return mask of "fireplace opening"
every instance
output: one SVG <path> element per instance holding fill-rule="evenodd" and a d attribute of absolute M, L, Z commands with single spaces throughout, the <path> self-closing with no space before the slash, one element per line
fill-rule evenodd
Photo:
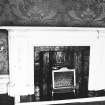
<path fill-rule="evenodd" d="M 54 100 L 67 99 L 71 99 L 85 97 L 83 98 L 88 97 L 88 84 L 89 66 L 90 47 L 91 46 L 35 46 L 34 49 L 34 79 L 35 91 L 34 95 L 35 97 L 35 101 L 43 101 Z"/>

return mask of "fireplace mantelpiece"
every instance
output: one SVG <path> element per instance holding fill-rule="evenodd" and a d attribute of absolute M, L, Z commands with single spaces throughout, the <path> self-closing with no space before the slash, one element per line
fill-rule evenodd
<path fill-rule="evenodd" d="M 69 45 L 70 46 L 90 46 L 91 51 L 90 52 L 90 68 L 89 66 L 90 73 L 88 74 L 91 74 L 89 78 L 89 90 L 95 89 L 95 90 L 104 88 L 104 86 L 101 82 L 99 86 L 98 84 L 99 84 L 96 77 L 98 76 L 96 75 L 100 68 L 98 64 L 99 64 L 100 58 L 102 62 L 101 64 L 101 68 L 102 72 L 99 74 L 102 74 L 104 66 L 103 61 L 104 61 L 103 59 L 104 57 L 99 56 L 104 54 L 102 47 L 102 45 L 104 49 L 104 35 L 100 37 L 96 31 L 75 31 L 57 31 L 59 30 L 53 31 L 32 31 L 26 30 L 24 31 L 20 30 L 12 31 L 12 29 L 10 33 L 9 31 L 10 37 L 14 36 L 13 41 L 9 42 L 10 46 L 11 44 L 10 50 L 12 53 L 10 57 L 10 59 L 12 59 L 13 51 L 15 55 L 13 56 L 16 58 L 17 62 L 15 62 L 17 64 L 14 64 L 14 60 L 12 62 L 11 60 L 12 68 L 10 64 L 10 71 L 11 89 L 13 89 L 18 90 L 13 92 L 15 96 L 16 102 L 20 102 L 20 96 L 23 95 L 33 94 L 34 90 L 34 82 L 33 70 L 34 72 L 33 64 L 34 66 L 33 57 L 33 50 L 34 46 L 45 46 L 49 45 L 54 46 L 58 45 L 65 46 Z M 20 48 L 21 48 L 21 52 L 17 49 L 17 47 L 12 47 L 14 46 L 14 42 L 19 49 Z M 22 59 L 23 57 L 26 59 L 30 58 L 29 59 L 28 61 Z M 91 76 L 93 73 L 94 75 L 95 70 L 96 72 L 95 76 Z M 98 79 L 102 80 L 103 74 L 100 79 L 99 77 Z M 24 54 L 22 50 L 22 49 L 25 49 Z M 21 60 L 21 64 L 19 61 L 21 57 L 22 61 Z M 40 39 L 40 37 L 42 37 L 42 33 L 44 37 L 42 38 Z M 18 55 L 20 57 L 17 61 L 17 59 Z M 23 61 L 25 65 L 23 68 Z M 41 39 L 45 38 L 45 40 L 41 40 Z M 22 67 L 21 69 L 17 69 L 21 67 Z M 16 79 L 18 81 L 15 81 L 15 77 Z M 20 83 L 22 84 L 20 88 Z M 55 38 L 56 36 L 56 40 L 55 42 Z M 14 88 L 14 84 L 15 82 L 15 86 Z M 26 41 L 25 42 L 25 43 L 22 42 Z M 17 53 L 18 51 L 20 52 L 18 53 Z M 30 57 L 28 56 L 29 54 L 30 56 Z M 13 75 L 16 74 L 18 75 Z M 58 34 L 58 38 L 57 36 Z M 24 69 L 25 66 L 25 70 Z M 24 73 L 24 77 L 23 75 Z M 96 53 L 97 52 L 99 53 Z M 101 53 L 103 54 L 100 54 Z M 97 63 L 94 63 L 95 62 Z M 18 68 L 15 68 L 16 67 Z"/>

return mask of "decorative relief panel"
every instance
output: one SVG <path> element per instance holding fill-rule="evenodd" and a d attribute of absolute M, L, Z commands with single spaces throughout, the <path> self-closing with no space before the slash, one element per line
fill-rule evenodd
<path fill-rule="evenodd" d="M 19 25 L 25 26 L 23 25 L 34 26 L 68 26 L 73 27 L 77 26 L 82 27 L 104 27 L 105 25 L 105 0 L 67 0 L 0 0 L 0 25 L 8 25 L 10 26 L 15 25 Z"/>
<path fill-rule="evenodd" d="M 0 31 L 0 75 L 8 74 L 9 72 L 9 71 L 8 68 L 9 70 L 8 65 L 8 47 L 7 40 L 8 36 L 7 38 L 7 33 Z"/>

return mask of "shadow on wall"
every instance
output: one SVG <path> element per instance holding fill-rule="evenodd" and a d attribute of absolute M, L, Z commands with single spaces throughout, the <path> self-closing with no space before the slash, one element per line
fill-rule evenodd
<path fill-rule="evenodd" d="M 0 94 L 0 105 L 14 105 L 14 98 L 10 97 L 6 94 Z"/>
<path fill-rule="evenodd" d="M 105 1 L 103 0 L 64 0 L 0 0 L 0 25 L 3 26 L 42 26 L 56 26 L 79 27 L 104 27 L 105 25 L 105 19 L 104 21 L 105 15 Z"/>

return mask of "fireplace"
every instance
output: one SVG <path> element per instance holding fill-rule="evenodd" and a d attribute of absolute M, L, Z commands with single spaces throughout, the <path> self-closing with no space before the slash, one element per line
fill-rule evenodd
<path fill-rule="evenodd" d="M 57 30 L 60 28 L 55 29 L 50 29 L 51 31 L 48 31 L 49 29 L 45 30 L 42 31 L 38 29 L 38 31 L 27 31 L 18 30 L 14 31 L 10 30 L 9 33 L 10 34 L 9 39 L 9 47 L 10 69 L 10 75 L 9 94 L 14 97 L 15 97 L 15 102 L 22 102 L 20 96 L 29 95 L 33 95 L 38 98 L 39 95 L 39 101 L 44 100 L 42 101 L 46 101 L 48 100 L 44 98 L 46 97 L 50 97 L 53 89 L 57 88 L 59 91 L 59 85 L 57 85 L 53 88 L 52 74 L 53 70 L 57 71 L 65 67 L 70 70 L 75 69 L 76 83 L 76 98 L 84 98 L 88 97 L 88 88 L 90 92 L 90 90 L 95 89 L 95 90 L 104 88 L 103 82 L 101 82 L 104 76 L 105 75 L 102 75 L 104 71 L 104 48 L 104 38 L 105 40 L 103 33 L 95 31 L 88 31 L 90 30 L 84 31 L 69 31 L 70 29 L 64 30 L 66 29 L 59 29 L 63 31 L 61 31 Z M 98 72 L 101 76 L 101 79 L 98 74 Z M 63 84 L 63 87 L 65 87 L 65 84 Z M 49 104 L 52 102 L 51 100 L 50 102 L 49 100 Z M 58 69 L 53 69 L 54 67 Z M 13 90 L 17 90 L 18 91 L 13 91 Z M 49 99 L 52 100 L 52 97 Z M 34 91 L 34 89 L 36 90 L 38 91 Z M 53 101 L 55 103 L 57 101 Z M 63 95 L 62 98 L 64 99 Z M 101 72 L 98 71 L 101 70 Z M 77 102 L 75 99 L 74 102 L 76 101 Z M 102 63 L 99 62 L 101 61 Z M 89 72 L 89 77 L 88 75 Z M 30 96 L 29 99 L 30 101 Z"/>
<path fill-rule="evenodd" d="M 75 69 L 69 69 L 65 67 L 62 68 L 57 70 L 52 70 L 52 85 L 53 83 L 52 95 L 55 93 L 61 93 L 74 92 L 75 94 L 76 80 Z"/>
<path fill-rule="evenodd" d="M 89 64 L 89 60 L 90 46 L 35 46 L 34 49 L 34 70 L 35 74 L 34 75 L 35 93 L 36 98 L 40 101 L 62 99 L 67 99 L 79 97 L 83 97 L 80 95 L 84 95 L 84 97 L 85 97 L 88 91 L 88 80 Z M 60 98 L 58 97 L 61 96 Z"/>

